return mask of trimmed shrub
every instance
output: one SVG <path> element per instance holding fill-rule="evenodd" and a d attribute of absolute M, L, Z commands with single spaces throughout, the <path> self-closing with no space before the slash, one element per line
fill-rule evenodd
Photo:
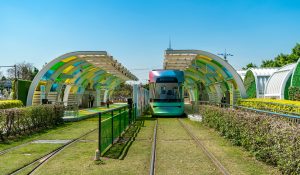
<path fill-rule="evenodd" d="M 18 99 L 22 101 L 24 105 L 25 103 L 26 105 L 27 99 L 28 92 L 31 84 L 31 81 L 23 80 L 17 80 L 17 84 L 18 88 L 17 92 L 18 96 L 17 94 Z"/>
<path fill-rule="evenodd" d="M 265 110 L 282 113 L 291 114 L 295 114 L 300 115 L 300 101 L 283 100 L 269 99 L 259 99 L 256 98 L 252 99 L 239 99 L 237 104 L 241 106 L 258 109 Z"/>
<path fill-rule="evenodd" d="M 289 95 L 289 99 L 291 100 L 300 101 L 300 88 L 295 86 L 290 86 L 292 87 L 289 87 L 288 91 Z"/>
<path fill-rule="evenodd" d="M 64 110 L 64 105 L 41 105 L 39 106 L 34 106 L 21 108 L 17 108 L 0 110 L 0 138 L 3 142 L 7 138 L 25 134 L 29 132 L 37 131 L 38 130 L 57 125 L 63 122 Z"/>
<path fill-rule="evenodd" d="M 238 110 L 227 108 L 221 108 L 213 106 L 201 105 L 200 109 L 200 113 L 203 117 L 204 124 L 215 129 L 223 136 L 228 139 L 234 144 L 243 147 L 251 152 L 257 159 L 279 167 L 280 171 L 284 174 L 295 175 L 300 173 L 300 125 L 291 123 L 284 119 L 260 113 L 250 112 L 242 110 Z"/>
<path fill-rule="evenodd" d="M 18 107 L 22 107 L 23 105 L 22 101 L 18 100 L 0 100 L 0 109 L 6 109 Z"/>

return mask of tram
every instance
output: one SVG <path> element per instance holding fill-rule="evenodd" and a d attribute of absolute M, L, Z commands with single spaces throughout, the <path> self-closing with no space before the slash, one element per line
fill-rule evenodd
<path fill-rule="evenodd" d="M 153 70 L 149 72 L 149 80 L 150 102 L 150 107 L 152 116 L 180 116 L 184 114 L 184 92 L 183 88 L 184 78 L 184 72 L 179 70 Z"/>

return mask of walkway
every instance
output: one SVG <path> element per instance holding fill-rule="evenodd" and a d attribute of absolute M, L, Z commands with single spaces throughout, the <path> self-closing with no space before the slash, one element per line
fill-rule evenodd
<path fill-rule="evenodd" d="M 108 108 L 105 106 L 98 107 L 92 108 L 90 108 L 82 109 L 78 111 L 78 115 L 72 115 L 73 113 L 71 115 L 63 117 L 64 121 L 77 121 L 92 117 L 96 115 L 97 113 L 102 112 L 104 112 L 113 109 L 123 106 L 128 105 L 125 103 L 116 103 L 118 104 L 114 104 L 110 105 L 110 108 Z M 105 116 L 106 115 L 102 116 L 105 117 Z"/>

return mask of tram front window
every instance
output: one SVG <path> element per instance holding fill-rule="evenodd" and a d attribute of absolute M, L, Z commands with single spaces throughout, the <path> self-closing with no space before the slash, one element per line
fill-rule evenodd
<path fill-rule="evenodd" d="M 170 101 L 168 102 L 175 101 L 180 101 L 180 96 L 178 83 L 157 83 L 155 84 L 154 93 L 154 101 Z"/>

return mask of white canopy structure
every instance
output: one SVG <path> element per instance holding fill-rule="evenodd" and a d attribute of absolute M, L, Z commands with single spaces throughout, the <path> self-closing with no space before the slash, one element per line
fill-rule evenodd
<path fill-rule="evenodd" d="M 260 98 L 264 97 L 264 94 L 265 86 L 269 78 L 274 72 L 278 70 L 278 68 L 251 68 L 247 70 L 244 80 L 244 84 L 246 89 L 247 94 L 249 98 Z"/>
<path fill-rule="evenodd" d="M 292 74 L 297 64 L 298 63 L 293 63 L 282 67 L 283 68 L 281 68 L 274 72 L 267 82 L 264 94 L 264 97 L 268 98 L 285 99 L 288 95 L 288 90 L 290 83 Z"/>

